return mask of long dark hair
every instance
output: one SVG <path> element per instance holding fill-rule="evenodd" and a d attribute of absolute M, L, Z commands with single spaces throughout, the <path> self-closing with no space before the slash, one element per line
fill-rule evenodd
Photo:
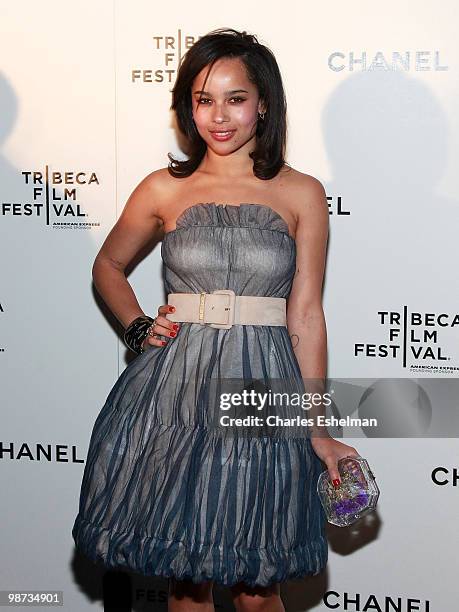
<path fill-rule="evenodd" d="M 257 87 L 260 99 L 264 102 L 266 114 L 263 120 L 258 120 L 256 131 L 256 148 L 249 154 L 253 161 L 253 174 L 261 179 L 272 179 L 280 170 L 284 164 L 287 129 L 286 111 L 287 105 L 280 71 L 273 53 L 265 46 L 259 43 L 256 36 L 230 28 L 219 28 L 198 39 L 186 53 L 179 68 L 173 91 L 171 110 L 175 110 L 177 124 L 187 141 L 187 153 L 189 158 L 183 161 L 174 159 L 171 153 L 167 153 L 170 161 L 168 171 L 175 178 L 189 177 L 199 165 L 206 151 L 206 144 L 197 130 L 192 114 L 192 100 L 191 89 L 193 81 L 204 67 L 209 66 L 204 83 L 204 87 L 213 64 L 220 58 L 240 58 L 246 68 L 248 79 Z"/>

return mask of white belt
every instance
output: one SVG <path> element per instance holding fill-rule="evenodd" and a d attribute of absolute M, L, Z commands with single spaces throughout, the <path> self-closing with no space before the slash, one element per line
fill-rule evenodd
<path fill-rule="evenodd" d="M 168 304 L 176 307 L 175 313 L 167 313 L 166 319 L 176 322 L 189 322 L 209 325 L 214 328 L 229 329 L 233 324 L 248 325 L 286 326 L 286 298 L 237 295 L 231 289 L 222 289 L 207 293 L 168 293 Z"/>

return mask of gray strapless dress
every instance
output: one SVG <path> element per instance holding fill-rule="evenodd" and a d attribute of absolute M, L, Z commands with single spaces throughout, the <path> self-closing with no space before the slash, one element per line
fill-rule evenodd
<path fill-rule="evenodd" d="M 326 519 L 316 492 L 317 477 L 324 467 L 312 448 L 309 437 L 228 435 L 213 424 L 210 382 L 218 377 L 303 380 L 286 326 L 233 325 L 232 329 L 218 329 L 194 323 L 182 323 L 176 338 L 167 340 L 166 347 L 149 347 L 129 363 L 111 390 L 93 426 L 81 488 L 79 510 L 71 533 L 78 550 L 109 568 L 125 568 L 146 575 L 190 579 L 196 583 L 211 580 L 229 586 L 239 582 L 261 586 L 320 573 L 327 565 L 328 547 L 325 532 Z M 296 246 L 285 220 L 270 207 L 258 204 L 225 205 L 213 203 L 195 204 L 184 211 L 161 244 L 161 255 L 165 266 L 165 292 L 209 292 L 227 287 L 237 294 L 288 298 L 295 272 Z"/>

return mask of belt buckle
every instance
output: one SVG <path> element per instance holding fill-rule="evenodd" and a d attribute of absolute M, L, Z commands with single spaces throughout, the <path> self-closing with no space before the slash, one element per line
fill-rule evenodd
<path fill-rule="evenodd" d="M 235 314 L 235 303 L 236 295 L 234 291 L 229 289 L 223 289 L 219 290 L 212 291 L 212 294 L 227 294 L 229 297 L 228 305 L 225 309 L 228 313 L 228 322 L 224 324 L 216 323 L 209 323 L 210 327 L 224 329 L 229 329 L 233 326 L 234 322 Z"/>

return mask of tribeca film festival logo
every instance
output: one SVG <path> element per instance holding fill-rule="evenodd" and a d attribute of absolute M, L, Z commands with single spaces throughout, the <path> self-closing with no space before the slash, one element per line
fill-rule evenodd
<path fill-rule="evenodd" d="M 94 184 L 99 186 L 99 180 L 95 172 L 75 171 L 53 171 L 47 164 L 43 171 L 21 171 L 25 186 L 29 189 L 30 199 L 26 202 L 1 202 L 1 211 L 3 216 L 38 218 L 46 225 L 58 229 L 90 229 L 100 226 L 100 221 L 94 220 L 88 221 L 89 213 L 85 212 L 79 199 L 81 190 Z"/>
<path fill-rule="evenodd" d="M 131 69 L 131 83 L 165 83 L 172 84 L 175 80 L 175 76 L 182 59 L 188 49 L 201 37 L 184 34 L 180 28 L 176 33 L 168 35 L 159 35 L 151 37 L 151 46 L 155 56 L 155 60 L 159 55 L 159 66 L 137 67 Z"/>
<path fill-rule="evenodd" d="M 453 365 L 449 363 L 453 357 L 445 353 L 440 341 L 441 337 L 455 329 L 459 324 L 459 314 L 409 312 L 405 305 L 402 312 L 396 311 L 378 311 L 377 316 L 380 325 L 387 329 L 387 343 L 380 344 L 359 342 L 354 344 L 354 357 L 375 358 L 386 358 L 400 360 L 404 368 L 410 367 L 411 371 L 423 371 L 433 373 L 450 373 L 454 371 L 459 371 L 459 364 Z"/>
<path fill-rule="evenodd" d="M 450 70 L 448 66 L 443 64 L 441 60 L 439 51 L 419 51 L 394 51 L 389 54 L 385 54 L 381 51 L 377 51 L 373 56 L 365 51 L 359 52 L 352 51 L 345 53 L 338 51 L 332 52 L 328 57 L 328 68 L 333 71 L 338 72 L 345 70 L 350 72 L 357 71 L 402 71 L 406 72 L 415 71 L 445 71 Z"/>

